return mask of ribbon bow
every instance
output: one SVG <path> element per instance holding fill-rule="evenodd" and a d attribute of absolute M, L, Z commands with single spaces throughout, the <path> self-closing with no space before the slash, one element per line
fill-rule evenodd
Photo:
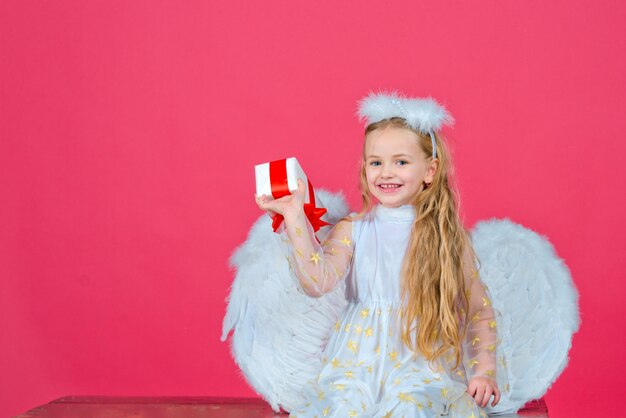
<path fill-rule="evenodd" d="M 291 194 L 288 185 L 285 160 L 270 162 L 270 179 L 272 196 L 276 199 Z M 309 202 L 303 205 L 304 212 L 316 233 L 322 226 L 331 225 L 320 218 L 328 211 L 324 208 L 317 208 L 315 205 L 315 194 L 311 182 L 307 178 L 309 194 Z M 272 226 L 275 233 L 284 219 L 283 215 L 276 213 L 273 218 Z"/>

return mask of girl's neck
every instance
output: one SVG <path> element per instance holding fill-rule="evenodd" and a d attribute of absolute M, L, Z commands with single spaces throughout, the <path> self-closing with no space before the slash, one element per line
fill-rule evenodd
<path fill-rule="evenodd" d="M 374 209 L 376 217 L 380 219 L 401 222 L 408 222 L 412 221 L 415 217 L 415 210 L 413 205 L 411 204 L 402 205 L 397 207 L 388 207 L 381 204 L 377 204 Z"/>

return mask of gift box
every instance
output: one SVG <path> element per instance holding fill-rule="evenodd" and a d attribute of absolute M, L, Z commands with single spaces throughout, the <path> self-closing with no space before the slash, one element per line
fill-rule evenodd
<path fill-rule="evenodd" d="M 320 219 L 327 211 L 324 207 L 316 207 L 316 201 L 313 186 L 295 157 L 288 158 L 255 165 L 256 195 L 258 196 L 265 195 L 272 196 L 275 200 L 290 194 L 298 189 L 297 178 L 302 179 L 306 186 L 305 200 L 303 209 L 315 232 L 321 227 L 329 224 Z M 284 219 L 282 215 L 276 214 L 273 218 L 273 227 L 275 233 Z"/>
<path fill-rule="evenodd" d="M 276 199 L 292 193 L 298 189 L 297 179 L 301 178 L 308 189 L 308 179 L 306 175 L 295 157 L 260 164 L 255 166 L 256 192 L 257 196 L 265 195 L 270 196 Z M 305 203 L 311 203 L 309 199 L 309 189 L 305 196 Z"/>

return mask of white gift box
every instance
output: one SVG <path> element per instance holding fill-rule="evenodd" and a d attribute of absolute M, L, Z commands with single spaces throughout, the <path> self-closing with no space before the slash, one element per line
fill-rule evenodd
<path fill-rule="evenodd" d="M 306 187 L 305 194 L 305 203 L 310 203 L 308 186 L 308 179 L 306 175 L 295 157 L 291 157 L 282 160 L 278 160 L 261 164 L 255 166 L 256 193 L 257 197 L 263 195 L 272 196 L 272 182 L 274 182 L 276 187 L 276 183 L 280 184 L 284 184 L 284 173 L 286 172 L 288 190 L 292 193 L 298 189 L 297 179 L 301 178 Z M 282 165 L 281 169 L 273 172 L 270 168 L 271 164 L 276 165 Z M 277 175 L 283 178 L 276 178 Z M 282 177 L 279 173 L 283 173 Z"/>

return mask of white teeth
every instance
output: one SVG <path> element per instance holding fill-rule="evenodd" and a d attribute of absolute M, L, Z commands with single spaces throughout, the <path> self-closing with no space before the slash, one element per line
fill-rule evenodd
<path fill-rule="evenodd" d="M 383 185 L 379 185 L 383 188 L 396 188 L 401 186 L 399 185 L 395 185 L 381 184 Z"/>

